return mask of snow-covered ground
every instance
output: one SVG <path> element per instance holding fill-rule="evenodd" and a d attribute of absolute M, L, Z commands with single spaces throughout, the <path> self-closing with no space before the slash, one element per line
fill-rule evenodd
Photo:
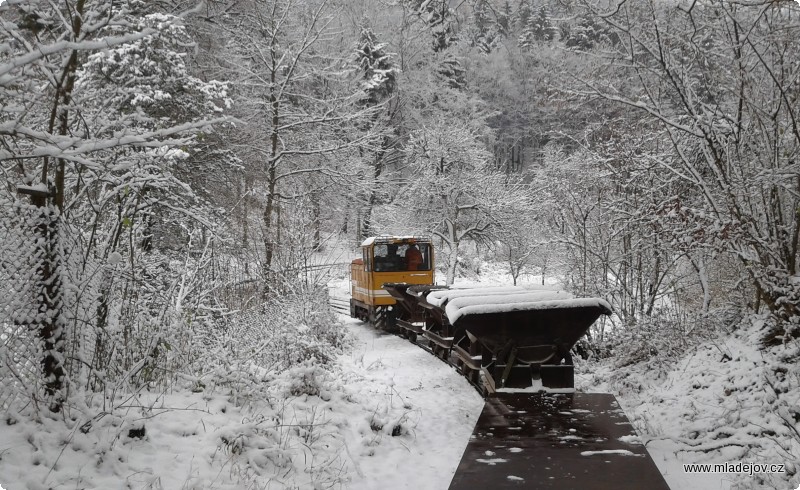
<path fill-rule="evenodd" d="M 217 488 L 318 489 L 327 488 L 374 489 L 446 489 L 484 403 L 479 395 L 454 369 L 403 339 L 377 331 L 357 321 L 346 319 L 344 325 L 353 335 L 352 349 L 337 360 L 329 373 L 299 369 L 271 382 L 263 399 L 235 400 L 227 389 L 208 387 L 199 393 L 181 389 L 170 393 L 142 393 L 138 396 L 104 401 L 118 407 L 106 416 L 98 407 L 104 400 L 83 411 L 99 414 L 89 423 L 77 409 L 72 411 L 73 421 L 43 418 L 40 425 L 8 413 L 0 426 L 0 483 L 6 490 L 60 488 Z M 318 396 L 302 395 L 280 399 L 289 391 L 295 391 L 298 378 L 307 376 L 320 387 Z"/>
<path fill-rule="evenodd" d="M 341 358 L 346 370 L 351 370 L 371 379 L 364 390 L 359 390 L 364 400 L 372 400 L 376 407 L 376 416 L 385 429 L 375 436 L 362 423 L 350 427 L 349 441 L 357 447 L 358 454 L 353 457 L 357 475 L 349 487 L 353 489 L 428 489 L 447 488 L 483 406 L 483 399 L 455 370 L 425 351 L 396 336 L 377 332 L 362 324 L 349 323 L 350 327 L 356 333 L 359 343 L 353 354 Z M 402 424 L 402 436 L 393 438 L 387 435 L 396 424 Z M 370 444 L 374 436 L 379 439 L 374 447 Z"/>
<path fill-rule="evenodd" d="M 800 392 L 798 388 L 797 347 L 789 346 L 766 351 L 759 349 L 760 333 L 756 324 L 728 334 L 723 334 L 688 349 L 682 357 L 665 366 L 644 363 L 622 366 L 618 358 L 579 365 L 575 383 L 579 389 L 614 393 L 642 438 L 654 460 L 672 489 L 797 489 L 800 485 L 797 456 L 800 452 L 800 436 L 794 427 L 800 416 Z M 784 465 L 782 473 L 757 472 L 706 474 L 684 472 L 683 464 L 694 463 L 769 464 Z"/>
<path fill-rule="evenodd" d="M 113 394 L 97 398 L 54 418 L 43 411 L 37 424 L 16 413 L 5 414 L 0 424 L 0 484 L 6 490 L 58 488 L 218 488 L 402 490 L 446 489 L 484 403 L 475 390 L 452 368 L 404 339 L 375 330 L 361 322 L 338 316 L 351 338 L 348 349 L 327 366 L 300 365 L 276 376 L 250 377 L 247 388 L 187 382 L 165 393 Z M 673 490 L 767 488 L 796 489 L 800 434 L 792 433 L 792 422 L 800 417 L 800 392 L 796 365 L 797 349 L 785 348 L 765 352 L 756 348 L 758 334 L 756 325 L 690 348 L 684 356 L 656 369 L 649 363 L 622 365 L 619 358 L 594 362 L 578 361 L 576 380 L 579 391 L 614 393 Z M 784 463 L 788 473 L 780 475 L 702 474 L 684 472 L 683 463 L 726 463 Z M 339 295 L 346 294 L 347 280 L 332 282 Z M 504 284 L 490 273 L 482 284 Z"/>

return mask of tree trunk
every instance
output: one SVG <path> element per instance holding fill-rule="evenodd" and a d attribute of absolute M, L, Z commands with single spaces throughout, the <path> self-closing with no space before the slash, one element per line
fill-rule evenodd
<path fill-rule="evenodd" d="M 267 199 L 263 215 L 265 255 L 263 267 L 268 279 L 271 270 L 274 252 L 275 242 L 272 236 L 273 232 L 273 221 L 272 217 L 276 202 L 276 185 L 278 157 L 280 106 L 276 91 L 277 72 L 278 66 L 275 58 L 274 39 L 272 49 L 273 56 L 270 77 L 271 84 L 270 93 L 271 119 L 270 152 L 267 173 L 268 188 L 267 193 Z"/>
<path fill-rule="evenodd" d="M 40 312 L 45 312 L 38 326 L 38 334 L 43 343 L 42 371 L 46 394 L 49 399 L 49 409 L 54 412 L 61 412 L 64 400 L 65 371 L 63 362 L 65 350 L 65 322 L 63 316 L 63 296 L 60 257 L 58 249 L 58 234 L 59 220 L 64 207 L 65 193 L 65 161 L 58 158 L 55 170 L 54 185 L 50 199 L 34 197 L 33 202 L 40 210 L 37 227 L 37 233 L 41 238 L 39 245 L 40 262 L 37 271 L 39 282 L 38 302 Z M 71 101 L 71 97 L 75 82 L 75 73 L 78 67 L 78 51 L 72 51 L 60 79 L 55 87 L 55 93 L 47 131 L 53 134 L 57 120 L 59 124 L 58 135 L 69 135 L 69 113 L 67 109 Z M 75 5 L 71 37 L 75 42 L 80 38 L 85 0 L 78 0 Z M 48 184 L 49 162 L 45 157 L 41 178 L 43 184 Z"/>
<path fill-rule="evenodd" d="M 43 205 L 37 204 L 38 216 L 36 230 L 41 239 L 37 245 L 39 261 L 37 269 L 38 284 L 37 301 L 40 312 L 44 313 L 36 326 L 38 335 L 42 342 L 42 372 L 46 395 L 49 399 L 49 407 L 52 412 L 60 412 L 64 402 L 65 372 L 63 363 L 65 348 L 65 322 L 63 316 L 63 296 L 58 239 L 59 213 L 56 207 L 48 202 Z"/>
<path fill-rule="evenodd" d="M 454 283 L 458 261 L 458 251 L 460 243 L 456 226 L 454 221 L 446 220 L 448 236 L 443 238 L 445 242 L 448 246 L 450 251 L 448 258 L 448 263 L 446 277 L 446 284 L 449 286 Z"/>
<path fill-rule="evenodd" d="M 311 197 L 312 199 L 313 227 L 313 251 L 319 251 L 321 248 L 321 220 L 320 197 L 319 193 L 313 193 Z"/>
<path fill-rule="evenodd" d="M 366 238 L 375 234 L 372 228 L 371 217 L 373 209 L 377 201 L 377 195 L 376 188 L 378 184 L 378 180 L 382 173 L 383 169 L 383 156 L 389 143 L 388 142 L 388 138 L 383 138 L 381 144 L 381 148 L 376 156 L 373 168 L 373 182 L 371 187 L 370 185 L 369 196 L 367 202 L 367 206 L 363 216 L 363 223 L 361 227 L 361 233 L 360 238 Z"/>
<path fill-rule="evenodd" d="M 458 260 L 458 254 L 459 242 L 454 242 L 449 244 L 450 248 L 450 253 L 448 259 L 448 264 L 446 278 L 446 284 L 449 286 L 453 284 L 455 277 L 457 268 Z"/>
<path fill-rule="evenodd" d="M 701 258 L 697 260 L 690 258 L 691 263 L 698 275 L 699 282 L 703 296 L 702 308 L 701 310 L 702 314 L 707 314 L 709 310 L 711 301 L 711 294 L 708 274 L 705 265 L 704 260 Z"/>

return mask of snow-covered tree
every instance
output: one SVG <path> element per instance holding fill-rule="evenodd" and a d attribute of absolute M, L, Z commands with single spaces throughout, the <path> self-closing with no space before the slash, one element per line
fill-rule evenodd
<path fill-rule="evenodd" d="M 386 52 L 386 43 L 379 42 L 374 32 L 369 27 L 362 27 L 360 37 L 355 50 L 355 62 L 358 68 L 358 73 L 362 80 L 361 87 L 366 95 L 365 104 L 377 104 L 383 102 L 394 93 L 397 81 L 398 69 L 393 62 L 391 53 Z"/>
<path fill-rule="evenodd" d="M 548 42 L 553 40 L 556 35 L 556 30 L 552 23 L 546 6 L 542 5 L 536 11 L 535 15 L 528 16 L 527 22 L 524 26 L 518 40 L 520 47 L 530 49 L 537 42 Z"/>
<path fill-rule="evenodd" d="M 67 344 L 84 341 L 76 330 L 67 331 L 67 326 L 83 325 L 86 301 L 92 302 L 96 289 L 76 295 L 74 290 L 61 287 L 65 278 L 79 282 L 91 272 L 87 266 L 101 249 L 108 253 L 118 244 L 122 229 L 133 228 L 132 213 L 152 204 L 139 192 L 143 178 L 155 183 L 153 188 L 171 181 L 175 189 L 182 186 L 169 175 L 169 159 L 186 153 L 199 129 L 208 127 L 224 103 L 224 87 L 216 82 L 207 83 L 185 76 L 179 55 L 189 47 L 181 31 L 181 16 L 141 16 L 145 3 L 136 1 L 91 3 L 79 0 L 54 4 L 50 2 L 7 2 L 0 7 L 5 17 L 0 27 L 3 39 L 0 50 L 0 129 L 0 160 L 11 184 L 15 179 L 50 222 L 42 224 L 42 231 L 49 230 L 48 249 L 38 266 L 39 282 L 45 293 L 40 296 L 39 311 L 50 311 L 44 318 L 33 319 L 43 345 L 43 365 L 46 393 L 56 411 L 64 401 Z M 168 116 L 155 105 L 180 97 L 191 97 L 191 112 L 179 111 L 190 99 L 174 104 Z M 85 236 L 76 237 L 65 230 L 72 226 L 89 230 Z M 50 240 L 76 239 L 67 251 Z M 78 355 L 73 364 L 92 362 Z M 172 73 L 162 81 L 160 75 Z"/>
<path fill-rule="evenodd" d="M 432 57 L 436 72 L 452 88 L 460 89 L 464 87 L 464 70 L 460 61 L 453 52 L 452 48 L 457 40 L 454 25 L 454 15 L 447 0 L 407 0 L 416 14 L 424 23 L 429 34 L 432 38 L 431 47 L 433 52 Z"/>
<path fill-rule="evenodd" d="M 584 14 L 575 25 L 571 27 L 564 41 L 566 46 L 570 48 L 585 51 L 591 50 L 596 46 L 600 44 L 616 44 L 620 41 L 617 33 L 609 29 L 599 20 L 590 14 Z"/>
<path fill-rule="evenodd" d="M 518 32 L 525 28 L 528 24 L 533 15 L 533 8 L 531 0 L 520 0 L 520 1 L 517 7 L 515 18 L 515 22 Z"/>
<path fill-rule="evenodd" d="M 473 7 L 473 12 L 472 27 L 474 31 L 472 35 L 472 45 L 485 54 L 489 54 L 493 49 L 498 36 L 498 30 L 500 28 L 495 20 L 491 5 L 489 0 L 479 0 Z"/>
<path fill-rule="evenodd" d="M 497 27 L 499 35 L 503 37 L 508 37 L 509 33 L 511 32 L 512 26 L 513 13 L 510 0 L 504 0 L 499 8 L 497 15 Z"/>
<path fill-rule="evenodd" d="M 374 145 L 377 133 L 364 127 L 379 109 L 375 104 L 365 104 L 363 88 L 355 85 L 348 66 L 352 60 L 349 52 L 337 51 L 335 31 L 331 27 L 334 10 L 328 1 L 303 2 L 292 0 L 254 0 L 238 7 L 235 22 L 227 26 L 230 50 L 221 63 L 237 77 L 236 95 L 240 103 L 239 118 L 245 123 L 231 136 L 240 141 L 237 153 L 248 166 L 258 167 L 263 185 L 252 190 L 264 198 L 261 219 L 263 238 L 262 268 L 268 278 L 274 277 L 273 259 L 280 244 L 280 208 L 296 196 L 305 185 L 304 176 L 322 176 L 326 179 L 354 178 L 365 162 L 357 163 L 359 150 Z M 382 91 L 390 87 L 391 72 L 385 72 Z"/>
<path fill-rule="evenodd" d="M 445 50 L 451 46 L 455 40 L 454 28 L 451 23 L 453 22 L 451 9 L 447 0 L 406 0 L 419 17 L 425 22 L 432 36 L 432 46 L 435 52 L 440 52 Z"/>
<path fill-rule="evenodd" d="M 395 95 L 399 71 L 393 59 L 393 55 L 385 51 L 386 44 L 378 42 L 376 35 L 368 27 L 362 27 L 359 41 L 355 50 L 355 62 L 362 89 L 366 95 L 363 105 L 377 109 L 379 104 L 383 106 L 371 121 L 365 123 L 367 129 L 379 132 L 386 131 L 380 138 L 378 149 L 370 150 L 361 150 L 373 154 L 372 171 L 364 185 L 366 186 L 365 208 L 360 214 L 360 239 L 377 234 L 372 228 L 372 218 L 373 208 L 378 204 L 379 196 L 384 194 L 382 178 L 388 161 L 394 159 L 398 152 L 398 140 L 395 128 L 391 127 L 393 117 L 397 116 L 397 103 L 392 104 L 389 99 Z"/>
<path fill-rule="evenodd" d="M 449 121 L 439 120 L 412 133 L 409 145 L 409 169 L 414 181 L 404 193 L 412 198 L 413 211 L 429 230 L 442 240 L 447 249 L 446 283 L 452 284 L 455 278 L 462 243 L 466 240 L 491 242 L 497 233 L 501 233 L 500 226 L 511 213 L 524 212 L 526 199 L 521 183 L 508 180 L 504 173 L 494 169 L 492 157 L 479 137 L 467 122 L 457 120 Z"/>
<path fill-rule="evenodd" d="M 739 258 L 760 303 L 766 305 L 780 325 L 767 340 L 774 341 L 774 335 L 789 332 L 795 336 L 800 318 L 796 277 L 799 229 L 796 160 L 800 145 L 800 135 L 795 124 L 798 92 L 793 81 L 800 67 L 786 52 L 797 50 L 798 16 L 792 3 L 757 6 L 741 6 L 720 2 L 683 11 L 680 7 L 648 5 L 644 13 L 627 8 L 602 20 L 625 41 L 616 46 L 625 46 L 624 59 L 638 84 L 626 95 L 602 82 L 584 80 L 590 93 L 649 115 L 659 126 L 672 149 L 673 157 L 655 160 L 666 173 L 678 176 L 704 200 L 682 214 L 686 228 L 703 230 L 692 239 L 699 245 L 718 247 Z"/>

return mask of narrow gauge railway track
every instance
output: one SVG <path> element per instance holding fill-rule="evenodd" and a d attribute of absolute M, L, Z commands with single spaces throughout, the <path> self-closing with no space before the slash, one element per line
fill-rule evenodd
<path fill-rule="evenodd" d="M 334 312 L 349 316 L 350 314 L 349 298 L 339 296 L 335 295 L 329 295 L 329 303 L 330 307 Z"/>
<path fill-rule="evenodd" d="M 493 371 L 486 368 L 487 352 L 473 356 L 459 345 L 454 337 L 441 336 L 441 325 L 397 319 L 394 327 L 384 329 L 405 338 L 459 371 L 486 400 L 469 442 L 449 486 L 449 490 L 498 489 L 527 488 L 615 490 L 670 490 L 666 481 L 643 445 L 625 442 L 638 439 L 635 431 L 613 395 L 598 393 L 577 393 L 568 388 L 562 393 L 545 392 L 535 387 L 507 390 L 497 384 L 504 384 L 508 370 L 503 366 Z M 331 295 L 330 306 L 338 313 L 350 315 L 349 299 Z M 400 296 L 408 289 L 408 285 L 387 285 L 387 289 Z M 494 329 L 501 329 L 506 322 L 491 317 L 488 321 Z M 513 295 L 514 291 L 503 291 L 504 295 Z M 497 375 L 498 370 L 506 371 L 505 375 Z"/>
<path fill-rule="evenodd" d="M 435 285 L 433 270 L 433 245 L 428 237 L 370 237 L 361 244 L 361 257 L 351 261 L 351 295 L 344 309 L 345 298 L 335 297 L 331 302 L 333 309 L 404 337 L 456 368 L 487 400 L 450 485 L 450 490 L 529 488 L 616 490 L 670 490 L 643 445 L 630 442 L 638 437 L 612 394 L 574 392 L 574 368 L 570 351 L 600 316 L 612 314 L 610 305 L 600 298 L 576 298 L 564 291 L 543 288 L 525 289 L 514 286 L 467 288 L 453 288 Z"/>

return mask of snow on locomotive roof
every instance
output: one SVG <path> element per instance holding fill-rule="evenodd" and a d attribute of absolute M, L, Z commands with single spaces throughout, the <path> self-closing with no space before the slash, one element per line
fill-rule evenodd
<path fill-rule="evenodd" d="M 598 298 L 575 298 L 571 299 L 558 299 L 539 301 L 512 303 L 489 304 L 485 303 L 481 304 L 471 304 L 461 307 L 454 307 L 452 311 L 446 313 L 451 324 L 455 324 L 462 316 L 485 314 L 500 313 L 515 311 L 524 311 L 554 309 L 565 309 L 589 307 L 598 307 L 602 309 L 604 314 L 610 314 L 612 310 L 609 304 L 605 300 Z"/>
<path fill-rule="evenodd" d="M 408 235 L 410 236 L 396 236 L 385 235 L 381 236 L 375 236 L 366 238 L 361 244 L 362 247 L 371 245 L 375 243 L 392 243 L 405 241 L 412 240 L 419 242 L 426 243 L 430 243 L 430 238 L 426 237 Z"/>

